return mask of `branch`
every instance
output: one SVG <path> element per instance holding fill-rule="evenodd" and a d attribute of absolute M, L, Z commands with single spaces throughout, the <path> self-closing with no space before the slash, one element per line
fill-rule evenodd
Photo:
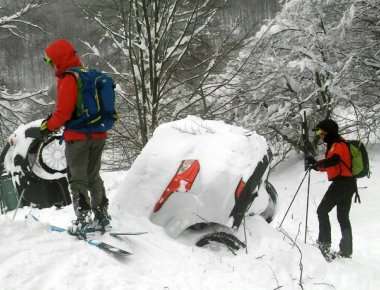
<path fill-rule="evenodd" d="M 17 24 L 23 24 L 43 31 L 45 30 L 41 27 L 28 21 L 20 19 L 28 13 L 40 7 L 44 4 L 44 0 L 30 0 L 29 3 L 25 4 L 25 6 L 20 9 L 16 11 L 11 15 L 4 16 L 0 17 L 0 28 L 7 29 L 9 32 L 18 37 L 24 38 L 20 32 L 18 32 Z"/>
<path fill-rule="evenodd" d="M 300 255 L 299 262 L 299 267 L 300 271 L 299 278 L 299 285 L 302 290 L 304 290 L 303 283 L 303 264 L 302 260 L 303 258 L 303 254 L 301 249 L 297 243 L 296 244 L 296 239 L 293 239 L 284 229 L 280 228 L 279 231 L 287 238 L 292 242 L 292 245 L 296 247 Z M 298 236 L 300 232 L 300 228 L 301 224 L 299 224 L 298 229 L 297 236 Z"/>

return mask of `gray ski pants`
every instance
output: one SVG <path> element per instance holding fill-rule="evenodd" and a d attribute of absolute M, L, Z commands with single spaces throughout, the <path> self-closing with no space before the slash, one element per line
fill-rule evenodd
<path fill-rule="evenodd" d="M 79 216 L 80 212 L 107 206 L 109 201 L 107 200 L 104 185 L 100 175 L 101 160 L 103 149 L 105 144 L 105 140 L 98 140 L 88 139 L 81 141 L 66 141 L 65 155 L 66 157 L 68 172 L 68 177 L 70 188 L 73 198 L 73 204 L 76 215 Z"/>

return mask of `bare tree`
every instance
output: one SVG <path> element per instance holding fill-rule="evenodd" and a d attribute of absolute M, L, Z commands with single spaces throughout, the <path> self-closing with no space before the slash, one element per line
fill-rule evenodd
<path fill-rule="evenodd" d="M 343 99 L 342 102 L 352 107 L 353 114 L 349 116 L 336 111 L 336 117 L 346 121 L 348 131 L 354 131 L 362 140 L 373 141 L 379 139 L 379 134 L 380 108 L 379 104 L 380 96 L 380 59 L 380 1 L 356 1 L 351 7 L 349 16 L 350 22 L 350 29 L 347 29 L 342 37 L 346 39 L 345 44 L 342 50 L 347 54 L 351 55 L 352 60 L 345 76 L 343 80 L 345 89 L 350 92 L 350 98 Z"/>
<path fill-rule="evenodd" d="M 4 33 L 10 34 L 16 37 L 23 38 L 25 37 L 25 32 L 23 29 L 26 27 L 30 27 L 38 29 L 43 30 L 40 26 L 35 24 L 32 22 L 25 19 L 25 16 L 32 11 L 39 8 L 45 4 L 46 0 L 28 0 L 21 3 L 10 1 L 2 1 L 0 5 L 0 32 L 4 38 Z"/>
<path fill-rule="evenodd" d="M 41 98 L 45 91 L 40 91 L 32 93 L 17 92 L 13 92 L 9 90 L 4 82 L 0 82 L 0 145 L 3 145 L 4 141 L 11 131 L 21 122 L 25 121 L 30 113 L 32 113 L 30 109 L 33 103 L 39 105 L 46 104 Z M 23 1 L 21 6 L 20 3 L 7 3 L 6 1 L 2 1 L 0 5 L 5 5 L 0 7 L 0 38 L 5 39 L 10 37 L 25 38 L 25 34 L 24 27 L 30 27 L 42 30 L 42 28 L 34 24 L 26 19 L 25 16 L 30 12 L 41 7 L 45 2 L 41 0 L 31 0 L 27 1 Z"/>
<path fill-rule="evenodd" d="M 246 71 L 240 84 L 247 106 L 239 111 L 240 123 L 257 129 L 275 143 L 279 142 L 288 144 L 302 151 L 301 127 L 302 115 L 305 110 L 309 120 L 313 126 L 318 120 L 331 117 L 337 119 L 342 126 L 344 132 L 352 131 L 353 126 L 359 123 L 374 127 L 378 120 L 374 111 L 379 109 L 374 105 L 378 99 L 378 81 L 376 74 L 378 67 L 379 40 L 378 35 L 378 1 L 354 1 L 350 0 L 328 1 L 321 0 L 303 1 L 294 0 L 286 3 L 283 9 L 272 23 L 266 27 L 266 34 L 258 33 L 263 38 L 260 49 L 255 48 Z M 351 105 L 356 109 L 352 114 L 347 110 Z M 288 151 L 288 146 L 282 146 L 284 152 Z M 365 29 L 365 33 L 357 32 Z"/>
<path fill-rule="evenodd" d="M 103 58 L 111 68 L 111 72 L 119 79 L 118 93 L 124 101 L 120 106 L 122 114 L 120 125 L 114 132 L 129 141 L 129 146 L 139 151 L 148 140 L 155 128 L 162 122 L 184 117 L 189 113 L 212 116 L 212 110 L 216 104 L 214 99 L 218 96 L 216 92 L 226 86 L 234 77 L 233 73 L 223 78 L 217 76 L 226 66 L 231 57 L 244 43 L 246 36 L 238 31 L 237 27 L 221 27 L 216 25 L 214 21 L 218 11 L 224 7 L 225 1 L 205 0 L 190 1 L 182 0 L 134 0 L 120 1 L 107 1 L 103 4 L 85 6 L 81 1 L 76 1 L 86 15 L 94 20 L 104 31 L 103 43 L 111 43 L 113 49 L 103 49 Z M 93 54 L 100 55 L 98 45 L 87 44 Z"/>

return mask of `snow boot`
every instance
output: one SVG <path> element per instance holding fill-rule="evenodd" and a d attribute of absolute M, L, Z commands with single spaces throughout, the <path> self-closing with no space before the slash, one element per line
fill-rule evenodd
<path fill-rule="evenodd" d="M 341 251 L 334 251 L 336 252 L 331 252 L 331 255 L 332 259 L 337 259 L 341 258 L 350 259 L 352 258 L 352 255 L 347 254 Z"/>
<path fill-rule="evenodd" d="M 331 245 L 330 243 L 318 242 L 317 242 L 319 250 L 320 250 L 323 256 L 326 260 L 326 261 L 331 262 L 334 258 L 332 253 L 331 252 Z"/>

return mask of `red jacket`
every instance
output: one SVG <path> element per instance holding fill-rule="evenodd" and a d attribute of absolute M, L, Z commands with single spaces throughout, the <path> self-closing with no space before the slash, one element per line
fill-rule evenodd
<path fill-rule="evenodd" d="M 321 171 L 326 171 L 328 176 L 328 180 L 333 180 L 341 176 L 348 177 L 352 177 L 351 166 L 351 154 L 349 150 L 348 145 L 342 141 L 343 142 L 334 142 L 326 153 L 325 155 L 326 159 L 318 162 L 320 172 Z M 327 166 L 322 165 L 325 164 L 335 156 L 339 156 L 339 160 L 333 165 Z"/>
<path fill-rule="evenodd" d="M 54 131 L 65 125 L 65 123 L 71 119 L 76 108 L 77 98 L 77 82 L 75 77 L 71 74 L 66 74 L 63 72 L 72 67 L 82 66 L 79 58 L 76 54 L 74 47 L 68 41 L 60 39 L 62 40 L 57 40 L 52 43 L 45 49 L 45 53 L 53 62 L 57 79 L 57 96 L 55 109 L 51 116 L 47 122 L 48 131 Z M 69 129 L 65 129 L 64 134 L 64 139 L 68 141 L 92 139 L 103 139 L 107 138 L 107 132 L 102 132 L 92 133 L 88 134 Z"/>

